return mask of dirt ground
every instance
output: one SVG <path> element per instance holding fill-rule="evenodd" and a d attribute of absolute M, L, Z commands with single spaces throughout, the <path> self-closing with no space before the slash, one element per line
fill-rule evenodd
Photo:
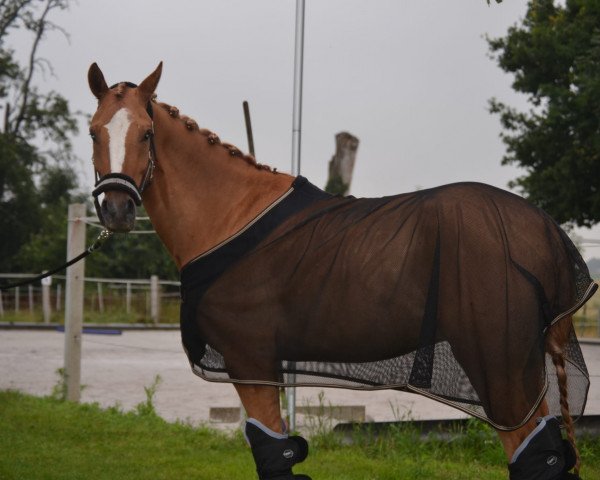
<path fill-rule="evenodd" d="M 232 385 L 207 382 L 193 375 L 181 346 L 179 331 L 125 331 L 120 335 L 84 334 L 82 364 L 82 402 L 96 402 L 106 407 L 118 404 L 127 411 L 146 399 L 144 387 L 151 385 L 158 374 L 162 380 L 155 395 L 154 403 L 159 414 L 170 422 L 179 419 L 196 424 L 209 422 L 209 408 L 214 407 L 238 407 L 240 404 Z M 63 366 L 64 334 L 53 331 L 0 330 L 0 389 L 15 389 L 35 395 L 49 395 L 59 379 L 56 371 Z M 365 392 L 337 389 L 297 388 L 298 405 L 318 405 L 319 392 L 324 392 L 325 403 L 335 405 L 365 405 L 367 420 L 380 421 L 391 421 L 409 417 L 415 419 L 461 418 L 467 416 L 460 411 L 417 395 L 392 391 Z M 585 414 L 600 414 L 600 343 L 581 345 L 591 376 L 591 386 Z M 299 416 L 299 424 L 304 420 Z"/>

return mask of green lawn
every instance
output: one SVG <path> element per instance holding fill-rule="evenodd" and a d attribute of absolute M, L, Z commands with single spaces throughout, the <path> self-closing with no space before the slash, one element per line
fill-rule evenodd
<path fill-rule="evenodd" d="M 14 392 L 0 392 L 0 480 L 74 479 L 139 480 L 178 480 L 182 479 L 207 480 L 256 479 L 251 455 L 240 433 L 228 436 L 206 428 L 193 428 L 187 425 L 167 423 L 155 415 L 151 404 L 140 405 L 136 412 L 123 413 L 118 407 L 105 410 L 90 404 L 79 405 L 48 398 L 34 397 Z M 311 440 L 311 453 L 306 461 L 295 468 L 295 472 L 310 474 L 314 480 L 425 479 L 503 479 L 507 476 L 504 455 L 494 433 L 481 423 L 473 421 L 468 432 L 451 442 L 435 440 L 419 441 L 417 432 L 401 428 L 380 439 L 370 439 L 367 434 L 357 434 L 352 445 L 344 446 L 342 439 L 332 434 L 320 434 Z M 582 442 L 583 479 L 600 478 L 600 442 Z"/>

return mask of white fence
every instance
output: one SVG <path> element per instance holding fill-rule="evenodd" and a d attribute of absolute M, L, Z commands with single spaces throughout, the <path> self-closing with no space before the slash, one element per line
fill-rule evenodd
<path fill-rule="evenodd" d="M 171 323 L 176 321 L 176 310 L 179 300 L 179 281 L 160 280 L 156 275 L 148 279 L 125 279 L 85 277 L 84 300 L 85 316 L 100 323 L 110 322 L 117 318 L 122 322 L 155 324 L 160 323 Z M 49 323 L 53 320 L 61 323 L 64 316 L 65 294 L 65 275 L 56 275 L 49 281 L 15 288 L 5 292 L 0 292 L 0 321 L 10 318 L 21 318 L 25 321 Z M 0 273 L 0 278 L 9 281 L 21 280 L 34 277 L 38 274 L 20 273 Z M 174 306 L 161 314 L 162 306 Z"/>

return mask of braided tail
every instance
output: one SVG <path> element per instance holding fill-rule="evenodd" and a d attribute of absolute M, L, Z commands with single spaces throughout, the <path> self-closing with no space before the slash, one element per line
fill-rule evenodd
<path fill-rule="evenodd" d="M 560 345 L 565 345 L 568 335 L 565 331 L 565 327 L 570 327 L 569 323 L 564 318 L 561 325 L 554 325 L 551 329 L 546 343 L 548 352 L 551 356 L 554 365 L 556 369 L 560 398 L 560 405 L 562 418 L 566 431 L 568 440 L 573 447 L 576 457 L 574 472 L 579 476 L 580 464 L 580 454 L 576 444 L 574 430 L 573 420 L 570 414 L 569 409 L 567 383 L 567 375 L 565 365 L 565 355 Z M 565 340 L 564 342 L 558 342 L 561 337 Z"/>

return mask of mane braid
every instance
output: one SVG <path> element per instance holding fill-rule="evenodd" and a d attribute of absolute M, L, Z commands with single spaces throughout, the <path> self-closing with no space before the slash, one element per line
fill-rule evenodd
<path fill-rule="evenodd" d="M 210 145 L 218 145 L 228 150 L 230 156 L 240 158 L 250 165 L 260 170 L 264 170 L 277 174 L 277 170 L 267 165 L 261 164 L 256 161 L 255 157 L 249 154 L 244 154 L 240 149 L 233 145 L 228 143 L 222 143 L 217 134 L 205 128 L 200 128 L 196 121 L 185 115 L 181 115 L 179 109 L 176 107 L 163 102 L 157 102 L 155 97 L 151 100 L 156 103 L 168 113 L 171 118 L 178 119 L 183 123 L 187 130 L 192 131 L 197 131 L 206 138 Z"/>

